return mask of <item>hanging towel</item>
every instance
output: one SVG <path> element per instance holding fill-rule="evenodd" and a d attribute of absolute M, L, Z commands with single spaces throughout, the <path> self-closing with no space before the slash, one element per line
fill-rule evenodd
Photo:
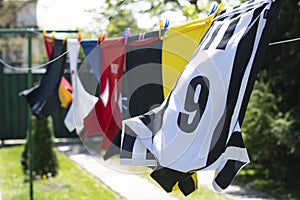
<path fill-rule="evenodd" d="M 80 133 L 84 127 L 84 119 L 92 109 L 96 103 L 98 99 L 98 98 L 88 93 L 84 88 L 79 78 L 77 68 L 77 63 L 80 45 L 77 40 L 73 39 L 68 39 L 67 44 L 69 52 L 70 68 L 72 83 L 73 91 L 72 96 L 73 94 L 73 100 L 70 108 L 66 116 L 64 121 L 65 125 L 71 133 L 76 127 L 76 133 Z"/>
<path fill-rule="evenodd" d="M 221 3 L 216 11 L 210 15 L 210 16 L 190 21 L 176 26 L 172 26 L 168 28 L 165 32 L 163 37 L 162 54 L 162 71 L 164 90 L 164 97 L 166 98 L 184 68 L 190 59 L 194 52 L 198 46 L 203 36 L 211 25 L 213 19 L 217 13 L 224 9 L 224 3 Z"/>
<path fill-rule="evenodd" d="M 70 105 L 72 101 L 72 87 L 68 80 L 63 76 L 62 76 L 58 91 L 59 97 L 61 103 L 61 107 L 65 108 L 69 108 Z M 52 34 L 44 34 L 44 41 L 48 59 L 50 59 L 53 50 L 54 44 L 54 40 L 55 36 L 53 32 Z"/>
<path fill-rule="evenodd" d="M 101 57 L 101 49 L 99 45 L 98 44 L 98 40 L 81 40 L 80 44 L 85 54 L 87 60 L 93 71 L 96 78 L 97 78 L 98 82 L 100 82 L 100 75 Z"/>
<path fill-rule="evenodd" d="M 133 41 L 130 36 L 129 41 L 126 46 L 126 73 L 123 78 L 126 82 L 126 96 L 128 99 L 128 106 L 129 116 L 132 117 L 148 112 L 151 108 L 159 106 L 164 100 L 163 94 L 162 79 L 161 51 L 162 47 L 162 42 L 157 35 L 157 37 L 142 37 L 147 34 L 141 34 L 137 40 Z"/>
<path fill-rule="evenodd" d="M 40 81 L 38 85 L 37 85 L 32 88 L 22 91 L 19 95 L 25 97 L 31 107 L 32 113 L 40 119 L 46 117 L 50 115 L 59 107 L 61 103 L 59 98 L 58 91 L 60 80 L 63 74 L 66 62 L 66 56 L 62 56 L 62 57 L 52 63 L 48 64 L 46 72 Z M 62 40 L 54 39 L 54 47 L 51 56 L 51 60 L 59 56 L 66 51 L 66 43 Z"/>
<path fill-rule="evenodd" d="M 125 51 L 125 38 L 122 37 L 118 38 L 107 38 L 100 44 L 101 52 L 100 87 L 99 99 L 94 108 L 84 120 L 85 126 L 85 134 L 82 139 L 84 139 L 90 135 L 98 134 L 103 133 L 103 138 L 100 145 L 102 149 L 107 149 L 111 142 L 115 136 L 121 125 L 122 117 L 121 112 L 122 108 L 121 101 L 121 84 L 120 79 L 122 75 L 124 67 Z"/>

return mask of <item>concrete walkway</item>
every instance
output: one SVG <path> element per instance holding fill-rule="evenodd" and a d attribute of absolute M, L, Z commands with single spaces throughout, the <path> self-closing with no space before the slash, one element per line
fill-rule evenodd
<path fill-rule="evenodd" d="M 89 172 L 115 192 L 126 199 L 131 200 L 176 200 L 176 198 L 167 193 L 162 189 L 145 179 L 135 174 L 117 171 L 101 163 L 94 158 L 86 149 L 82 143 L 78 140 L 69 140 L 66 142 L 55 142 L 58 150 L 67 155 L 71 159 L 88 172 Z M 220 194 L 223 195 L 229 199 L 236 200 L 261 200 L 259 199 L 275 200 L 275 198 L 263 193 L 242 185 L 235 181 L 225 190 Z M 198 173 L 198 179 L 199 185 L 213 190 L 211 183 L 213 179 L 214 173 L 213 171 L 202 171 Z"/>
<path fill-rule="evenodd" d="M 92 156 L 88 152 L 83 145 L 77 142 L 73 143 L 67 143 L 56 143 L 59 151 L 65 154 L 85 170 L 90 173 L 106 185 L 113 191 L 126 199 L 131 200 L 178 200 L 170 195 L 163 190 L 138 175 L 124 172 L 120 172 L 109 167 L 103 164 L 98 161 Z"/>

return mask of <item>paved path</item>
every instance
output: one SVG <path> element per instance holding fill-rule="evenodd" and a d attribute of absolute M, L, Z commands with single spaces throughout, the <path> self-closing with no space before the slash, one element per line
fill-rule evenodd
<path fill-rule="evenodd" d="M 130 173 L 120 172 L 102 164 L 89 154 L 82 145 L 77 144 L 79 143 L 68 144 L 60 143 L 57 144 L 58 150 L 68 155 L 70 159 L 74 161 L 84 169 L 93 175 L 115 192 L 126 199 L 131 200 L 177 200 L 177 198 L 172 197 L 172 196 L 156 186 L 145 179 L 135 174 Z M 150 192 L 145 192 L 146 191 L 152 191 Z"/>
<path fill-rule="evenodd" d="M 120 172 L 102 164 L 93 157 L 89 153 L 80 141 L 76 140 L 68 140 L 68 142 L 56 142 L 56 146 L 58 147 L 58 150 L 67 155 L 80 166 L 100 180 L 112 190 L 120 195 L 126 199 L 131 200 L 177 200 L 162 189 L 146 180 L 138 175 L 130 173 Z M 275 200 L 275 198 L 263 193 L 242 185 L 234 181 L 226 190 L 220 193 L 229 199 L 234 200 L 261 200 L 259 199 Z M 205 171 L 201 172 L 198 172 L 198 181 L 200 186 L 203 186 L 213 190 L 211 183 L 213 178 L 214 172 L 212 171 Z M 145 191 L 151 191 L 150 193 Z"/>

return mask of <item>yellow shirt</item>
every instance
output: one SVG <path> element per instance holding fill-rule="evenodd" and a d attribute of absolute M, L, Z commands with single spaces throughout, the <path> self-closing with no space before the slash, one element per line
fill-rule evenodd
<path fill-rule="evenodd" d="M 164 97 L 166 98 L 179 76 L 183 69 L 186 65 L 190 59 L 196 49 L 202 38 L 212 23 L 212 21 L 216 14 L 224 8 L 224 3 L 221 3 L 218 8 L 214 13 L 207 17 L 190 21 L 179 25 L 173 26 L 167 29 L 164 34 L 163 38 L 162 49 L 162 75 L 164 90 Z"/>

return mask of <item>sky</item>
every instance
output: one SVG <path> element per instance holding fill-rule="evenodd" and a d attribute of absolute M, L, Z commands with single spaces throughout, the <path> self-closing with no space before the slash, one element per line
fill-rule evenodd
<path fill-rule="evenodd" d="M 104 0 L 50 0 L 38 0 L 37 7 L 37 20 L 38 26 L 42 29 L 57 29 L 55 30 L 62 29 L 66 30 L 70 29 L 83 28 L 90 30 L 95 30 L 100 29 L 101 25 L 103 28 L 107 24 L 107 20 L 102 20 L 100 24 L 95 22 L 93 18 L 97 16 L 96 15 L 85 11 L 100 7 Z M 137 10 L 142 8 L 147 5 L 136 5 L 132 8 L 137 20 L 138 26 L 142 28 L 148 28 L 152 27 L 156 24 L 159 24 L 159 19 L 158 17 L 154 18 L 150 18 L 150 16 L 146 14 L 139 14 Z M 173 24 L 182 22 L 186 20 L 180 13 L 166 12 L 160 18 L 163 19 L 170 19 L 174 21 Z M 131 5 L 125 5 L 128 7 Z"/>
<path fill-rule="evenodd" d="M 65 30 L 69 29 L 84 28 L 90 30 L 100 29 L 100 27 L 105 27 L 108 21 L 104 19 L 97 24 L 94 19 L 97 15 L 86 11 L 88 10 L 101 8 L 100 7 L 103 2 L 104 4 L 104 0 L 50 0 L 38 0 L 37 7 L 37 20 L 38 26 L 42 29 L 63 29 Z M 145 14 L 139 14 L 136 11 L 137 7 L 134 12 L 136 16 L 137 20 L 138 26 L 142 28 L 148 28 L 153 26 L 160 19 L 150 19 L 149 15 Z M 117 11 L 113 14 L 117 15 Z M 129 6 L 124 4 L 124 6 Z"/>
<path fill-rule="evenodd" d="M 38 0 L 37 7 L 37 22 L 40 28 L 45 29 L 65 29 L 63 30 L 71 29 L 75 29 L 78 27 L 82 28 L 85 27 L 95 27 L 99 25 L 94 22 L 92 13 L 84 11 L 95 8 L 99 8 L 104 1 L 102 0 L 54 0 L 48 1 L 50 0 Z"/>
<path fill-rule="evenodd" d="M 38 0 L 37 7 L 37 21 L 38 25 L 41 29 L 56 30 L 61 29 L 65 30 L 72 29 L 83 28 L 86 30 L 91 31 L 104 30 L 106 25 L 109 22 L 105 19 L 98 23 L 95 22 L 94 17 L 98 17 L 94 14 L 86 11 L 92 9 L 99 9 L 106 0 L 50 0 Z M 170 19 L 170 24 L 177 24 L 185 21 L 187 19 L 178 12 L 164 12 L 161 16 L 154 18 L 150 18 L 150 16 L 146 14 L 139 13 L 139 11 L 146 6 L 150 6 L 144 1 L 140 1 L 141 3 L 137 5 L 135 3 L 134 7 L 130 8 L 130 5 L 124 4 L 127 8 L 132 9 L 137 21 L 139 28 L 148 28 L 152 27 L 156 24 L 159 24 L 159 19 Z M 230 3 L 237 4 L 239 0 L 224 0 Z M 201 0 L 201 3 L 203 3 L 214 0 Z M 185 0 L 180 0 L 180 3 L 184 4 Z M 117 11 L 113 14 L 117 15 Z"/>

